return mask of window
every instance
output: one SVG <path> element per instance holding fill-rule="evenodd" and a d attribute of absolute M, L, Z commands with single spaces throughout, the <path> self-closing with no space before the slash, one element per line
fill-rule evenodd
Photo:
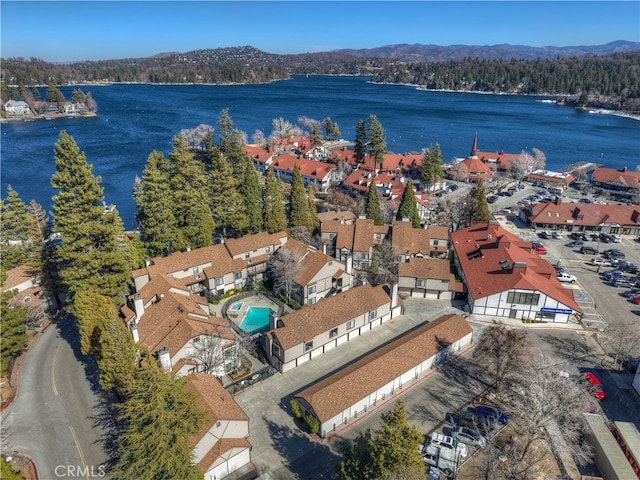
<path fill-rule="evenodd" d="M 200 336 L 197 336 L 193 338 L 193 343 L 199 343 L 200 341 Z"/>
<path fill-rule="evenodd" d="M 193 270 L 193 274 L 197 274 L 199 272 L 199 268 L 197 267 L 193 267 L 192 272 Z"/>
<path fill-rule="evenodd" d="M 215 283 L 216 286 L 220 286 L 224 284 L 224 280 L 221 276 L 220 278 L 216 278 Z"/>
<path fill-rule="evenodd" d="M 335 238 L 335 234 L 334 233 L 330 233 L 329 235 L 329 239 L 332 240 Z"/>
<path fill-rule="evenodd" d="M 372 320 L 377 317 L 377 310 L 373 310 L 375 311 L 370 312 L 369 316 L 369 320 Z"/>
<path fill-rule="evenodd" d="M 280 357 L 281 353 L 281 349 L 280 349 L 279 345 L 278 345 L 274 343 L 272 347 L 272 354 L 277 357 Z"/>
<path fill-rule="evenodd" d="M 245 259 L 249 259 L 250 257 L 250 253 L 246 252 L 248 253 L 245 253 Z"/>
<path fill-rule="evenodd" d="M 424 287 L 425 283 L 423 279 L 417 279 L 416 282 L 416 286 L 419 287 Z"/>
<path fill-rule="evenodd" d="M 308 289 L 308 294 L 310 295 L 315 293 L 316 291 L 316 287 L 315 285 L 313 286 L 309 286 Z"/>
<path fill-rule="evenodd" d="M 369 258 L 369 253 L 367 252 L 362 252 L 361 255 L 361 259 L 366 260 Z"/>
<path fill-rule="evenodd" d="M 347 330 L 351 329 L 355 327 L 355 319 L 351 319 L 353 320 L 349 320 L 346 325 Z"/>
<path fill-rule="evenodd" d="M 540 294 L 529 293 L 519 292 L 509 292 L 507 296 L 507 302 L 513 304 L 537 305 L 539 301 Z"/>
<path fill-rule="evenodd" d="M 237 280 L 242 279 L 242 272 L 236 272 L 234 275 L 234 279 Z"/>
<path fill-rule="evenodd" d="M 310 350 L 313 349 L 313 341 L 309 341 L 304 344 L 304 350 L 305 352 Z"/>
<path fill-rule="evenodd" d="M 309 298 L 308 304 L 315 304 L 316 302 L 316 298 L 314 297 L 310 297 L 312 298 Z"/>
<path fill-rule="evenodd" d="M 330 330 L 329 335 L 330 338 L 336 337 L 338 333 L 338 329 L 337 328 L 333 328 L 335 329 Z"/>

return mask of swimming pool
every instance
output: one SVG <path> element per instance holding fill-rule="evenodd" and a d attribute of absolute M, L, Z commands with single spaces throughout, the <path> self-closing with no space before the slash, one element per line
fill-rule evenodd
<path fill-rule="evenodd" d="M 241 330 L 249 334 L 257 333 L 268 329 L 269 323 L 269 315 L 272 309 L 268 307 L 249 307 L 241 324 L 239 325 Z"/>

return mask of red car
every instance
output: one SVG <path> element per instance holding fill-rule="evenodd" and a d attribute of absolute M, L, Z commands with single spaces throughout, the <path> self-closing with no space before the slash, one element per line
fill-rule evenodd
<path fill-rule="evenodd" d="M 596 399 L 600 400 L 604 400 L 606 398 L 606 394 L 600 381 L 594 374 L 590 372 L 585 372 L 584 377 L 585 381 L 589 384 L 590 389 Z"/>
<path fill-rule="evenodd" d="M 632 300 L 632 303 L 636 304 L 640 304 L 640 296 L 636 296 L 632 297 L 631 302 Z"/>
<path fill-rule="evenodd" d="M 541 255 L 547 254 L 547 249 L 540 243 L 536 242 L 532 242 L 532 246 L 534 251 L 539 254 L 543 254 Z"/>

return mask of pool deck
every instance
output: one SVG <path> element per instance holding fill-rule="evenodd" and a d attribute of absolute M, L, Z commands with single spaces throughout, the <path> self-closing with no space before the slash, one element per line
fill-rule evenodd
<path fill-rule="evenodd" d="M 278 306 L 266 297 L 262 295 L 256 294 L 256 295 L 240 299 L 234 302 L 232 296 L 229 300 L 231 306 L 237 303 L 242 303 L 242 307 L 236 311 L 232 311 L 230 307 L 227 311 L 227 315 L 230 321 L 239 327 L 240 327 L 249 307 L 268 307 L 278 312 Z M 216 311 L 215 315 L 222 316 L 222 309 L 223 303 L 214 306 Z"/>

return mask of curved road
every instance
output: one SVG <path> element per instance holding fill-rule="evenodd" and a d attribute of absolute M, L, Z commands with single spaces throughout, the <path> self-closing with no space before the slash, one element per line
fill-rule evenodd
<path fill-rule="evenodd" d="M 18 396 L 2 415 L 2 449 L 5 453 L 16 451 L 31 458 L 36 466 L 39 478 L 45 480 L 61 478 L 105 478 L 105 466 L 108 459 L 107 446 L 109 442 L 108 434 L 113 422 L 97 383 L 97 367 L 93 361 L 82 356 L 79 349 L 79 341 L 73 316 L 66 314 L 44 331 L 25 356 L 19 374 Z"/>

